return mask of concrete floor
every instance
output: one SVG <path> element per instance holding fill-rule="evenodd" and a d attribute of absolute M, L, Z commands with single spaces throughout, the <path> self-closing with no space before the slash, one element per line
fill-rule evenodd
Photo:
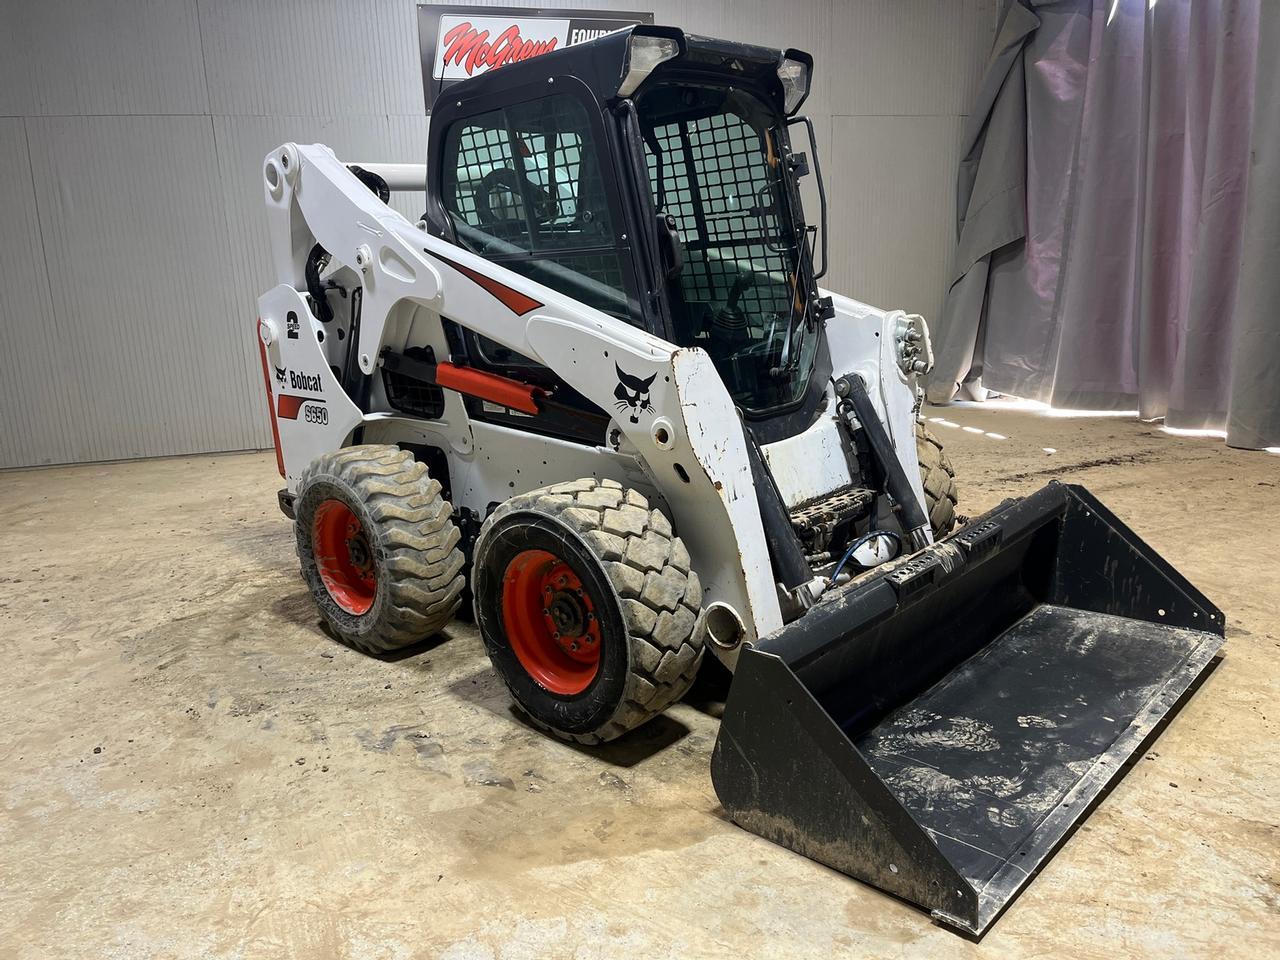
<path fill-rule="evenodd" d="M 953 408 L 928 414 L 1007 436 L 1005 440 L 938 424 L 962 477 L 963 511 L 972 514 L 1057 476 L 1087 485 L 1229 613 L 1227 658 L 1179 717 L 979 945 L 932 925 L 923 913 L 735 828 L 720 812 L 707 774 L 715 711 L 683 704 L 636 735 L 603 749 L 577 749 L 549 740 L 516 721 L 470 626 L 396 659 L 370 659 L 336 644 L 322 632 L 297 572 L 289 525 L 276 511 L 273 455 L 254 454 L 0 473 L 0 524 L 6 566 L 0 579 L 0 957 L 589 958 L 658 957 L 1272 957 L 1280 955 L 1280 610 L 1280 457 L 1229 450 L 1219 440 L 1174 438 L 1129 420 L 1069 420 Z"/>

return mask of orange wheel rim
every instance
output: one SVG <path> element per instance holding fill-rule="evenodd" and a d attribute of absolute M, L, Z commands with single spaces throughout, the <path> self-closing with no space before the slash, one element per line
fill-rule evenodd
<path fill-rule="evenodd" d="M 571 567 L 561 559 L 546 550 L 530 549 L 517 554 L 508 564 L 503 577 L 502 609 L 503 625 L 512 650 L 527 673 L 544 688 L 555 694 L 574 695 L 586 690 L 599 672 L 601 640 L 600 624 L 592 597 Z"/>
<path fill-rule="evenodd" d="M 376 577 L 371 546 L 359 519 L 345 503 L 336 499 L 327 499 L 319 505 L 313 518 L 312 533 L 313 548 L 320 577 L 329 595 L 340 608 L 353 615 L 362 615 L 371 608 L 376 592 Z"/>

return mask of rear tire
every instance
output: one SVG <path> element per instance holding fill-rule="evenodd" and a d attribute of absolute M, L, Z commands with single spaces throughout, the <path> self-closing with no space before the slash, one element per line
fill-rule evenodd
<path fill-rule="evenodd" d="M 650 509 L 645 497 L 610 480 L 582 479 L 515 496 L 501 505 L 483 524 L 475 546 L 472 576 L 476 621 L 492 664 L 523 711 L 534 723 L 559 737 L 584 743 L 607 742 L 647 722 L 685 694 L 693 682 L 704 654 L 702 642 L 692 639 L 703 593 L 686 549 L 661 512 Z"/>
<path fill-rule="evenodd" d="M 942 442 L 921 423 L 916 423 L 916 444 L 922 483 L 925 495 L 927 510 L 934 538 L 938 539 L 952 531 L 956 523 L 956 506 L 958 502 L 958 494 L 954 468 L 944 452 Z"/>
<path fill-rule="evenodd" d="M 335 635 L 350 646 L 375 655 L 400 649 L 439 633 L 453 618 L 462 598 L 464 556 L 458 548 L 459 532 L 452 522 L 452 507 L 443 497 L 440 484 L 428 476 L 425 464 L 415 461 L 411 453 L 389 445 L 365 445 L 346 448 L 317 458 L 303 472 L 295 505 L 295 535 L 303 576 L 323 617 Z"/>

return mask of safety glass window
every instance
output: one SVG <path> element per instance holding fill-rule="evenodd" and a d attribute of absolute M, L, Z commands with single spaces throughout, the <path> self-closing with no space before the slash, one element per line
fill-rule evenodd
<path fill-rule="evenodd" d="M 558 94 L 470 117 L 455 124 L 446 138 L 443 197 L 455 227 L 457 239 L 464 246 L 510 269 L 611 315 L 632 321 L 639 308 L 628 298 L 624 258 L 629 256 L 616 237 L 604 173 L 607 159 L 586 106 L 572 95 Z M 481 350 L 495 363 L 511 363 L 511 353 L 480 337 Z"/>
<path fill-rule="evenodd" d="M 700 346 L 710 354 L 735 401 L 750 411 L 770 410 L 796 402 L 804 395 L 818 339 L 803 321 L 806 293 L 801 284 L 801 240 L 792 222 L 779 146 L 782 121 L 765 103 L 737 89 L 662 84 L 641 97 L 637 106 L 655 209 L 674 220 L 683 248 L 683 265 L 672 291 L 672 339 L 680 346 Z"/>
<path fill-rule="evenodd" d="M 586 249 L 612 243 L 613 236 L 608 195 L 604 186 L 600 153 L 586 108 L 573 96 L 557 95 L 468 118 L 451 131 L 445 155 L 456 158 L 445 172 L 444 199 L 465 244 L 473 248 L 496 255 Z"/>

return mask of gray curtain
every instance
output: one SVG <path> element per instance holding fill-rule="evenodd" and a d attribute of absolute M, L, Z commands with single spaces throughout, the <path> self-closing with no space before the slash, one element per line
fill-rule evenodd
<path fill-rule="evenodd" d="M 1253 448 L 1280 447 L 1280 2 L 1263 0 L 1258 27 L 1258 52 L 1255 83 L 1256 96 L 1242 259 L 1237 290 L 1230 406 L 1226 426 L 1229 445 Z"/>
<path fill-rule="evenodd" d="M 1263 141 L 1276 138 L 1276 97 L 1254 97 L 1256 62 L 1260 90 L 1274 90 L 1276 42 L 1260 38 L 1280 3 L 1240 0 L 1207 3 L 1190 0 L 1012 0 L 1006 5 L 980 96 L 971 114 L 960 171 L 957 254 L 935 344 L 937 363 L 927 395 L 935 403 L 992 390 L 1072 408 L 1137 409 L 1143 418 L 1164 417 L 1170 427 L 1228 429 L 1228 443 L 1244 446 L 1280 445 L 1280 378 L 1266 373 L 1280 366 L 1274 285 L 1276 232 L 1275 185 L 1280 184 L 1280 156 Z"/>

